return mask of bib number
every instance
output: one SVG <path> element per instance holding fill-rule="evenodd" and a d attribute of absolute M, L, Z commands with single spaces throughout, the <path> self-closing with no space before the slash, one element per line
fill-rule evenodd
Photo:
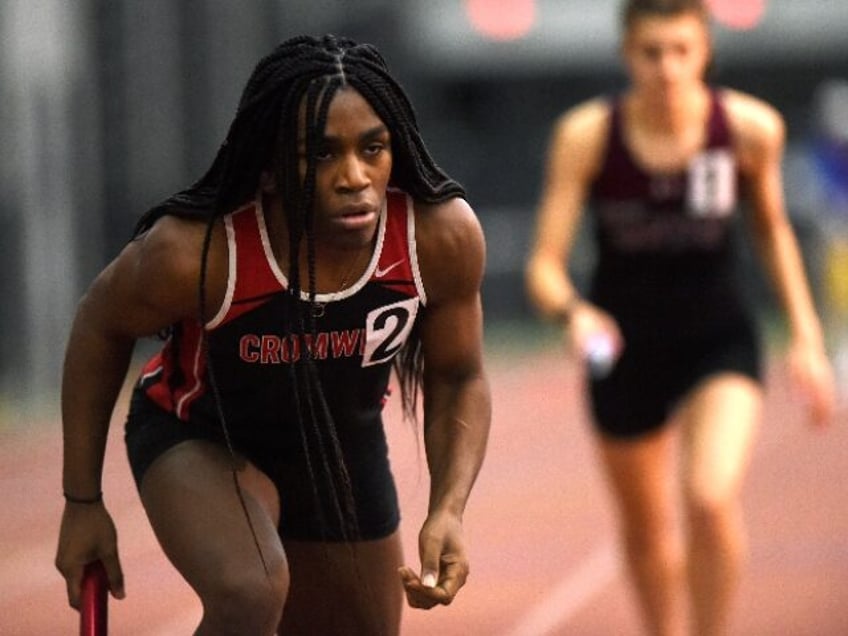
<path fill-rule="evenodd" d="M 368 313 L 366 320 L 366 343 L 363 357 L 362 366 L 370 366 L 387 362 L 399 351 L 407 339 L 414 323 L 419 304 L 419 298 L 412 298 L 378 308 Z"/>
<path fill-rule="evenodd" d="M 736 189 L 735 164 L 732 154 L 726 150 L 715 150 L 704 152 L 695 157 L 689 166 L 687 194 L 687 207 L 692 215 L 698 217 L 724 217 L 731 213 L 736 203 Z"/>

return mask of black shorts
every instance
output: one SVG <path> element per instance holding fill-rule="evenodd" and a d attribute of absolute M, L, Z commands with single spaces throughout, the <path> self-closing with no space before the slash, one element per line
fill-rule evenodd
<path fill-rule="evenodd" d="M 240 431 L 229 431 L 234 450 L 245 457 L 272 480 L 278 491 L 281 504 L 280 535 L 285 539 L 312 541 L 339 541 L 345 539 L 373 540 L 387 537 L 398 528 L 400 518 L 396 490 L 388 459 L 388 448 L 382 425 L 357 428 L 354 434 L 339 434 L 345 466 L 350 478 L 358 535 L 351 537 L 350 524 L 340 520 L 339 507 L 344 510 L 345 494 L 334 495 L 327 479 L 327 466 L 334 472 L 336 463 L 331 459 L 325 464 L 318 455 L 306 461 L 301 443 L 282 445 L 273 436 L 254 431 L 249 435 L 242 435 Z M 220 428 L 180 420 L 173 414 L 162 409 L 137 388 L 133 393 L 125 430 L 128 458 L 137 487 L 152 463 L 167 450 L 183 441 L 195 439 L 207 440 L 227 446 Z"/>
<path fill-rule="evenodd" d="M 672 411 L 691 389 L 708 376 L 724 372 L 737 372 L 760 383 L 762 374 L 760 344 L 752 322 L 746 318 L 727 322 L 696 334 L 679 334 L 659 333 L 651 338 L 627 342 L 621 357 L 609 375 L 604 378 L 590 380 L 591 407 L 596 428 L 605 435 L 616 438 L 634 438 L 659 428 L 667 421 Z"/>

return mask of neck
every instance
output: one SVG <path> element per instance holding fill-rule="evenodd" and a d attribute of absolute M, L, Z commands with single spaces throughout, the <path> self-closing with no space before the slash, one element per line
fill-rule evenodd
<path fill-rule="evenodd" d="M 340 291 L 356 280 L 362 273 L 367 265 L 373 246 L 373 242 L 355 248 L 334 246 L 323 243 L 319 237 L 315 244 L 315 263 L 316 291 L 320 293 L 328 293 Z M 263 199 L 263 212 L 270 242 L 275 258 L 281 270 L 286 276 L 290 276 L 290 256 L 291 252 L 289 229 L 280 198 L 266 195 Z M 305 236 L 300 241 L 298 258 L 301 286 L 305 291 L 308 287 L 309 267 L 309 258 L 307 240 Z"/>
<path fill-rule="evenodd" d="M 700 125 L 708 111 L 710 103 L 709 92 L 705 86 L 698 86 L 672 97 L 660 95 L 646 90 L 634 90 L 631 94 L 630 104 L 633 114 L 641 126 L 659 132 L 678 133 L 686 130 L 694 124 Z"/>

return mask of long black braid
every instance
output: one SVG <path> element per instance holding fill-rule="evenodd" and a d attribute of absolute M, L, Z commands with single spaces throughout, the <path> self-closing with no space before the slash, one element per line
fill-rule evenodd
<path fill-rule="evenodd" d="M 321 37 L 301 36 L 283 42 L 257 64 L 247 83 L 227 135 L 209 169 L 199 181 L 149 210 L 138 221 L 133 236 L 140 236 L 164 215 L 201 219 L 207 223 L 199 285 L 199 320 L 203 325 L 207 309 L 205 283 L 209 243 L 216 220 L 255 198 L 264 172 L 272 172 L 278 185 L 289 234 L 289 290 L 295 311 L 284 328 L 303 353 L 290 368 L 306 460 L 317 499 L 314 461 L 322 466 L 345 539 L 358 536 L 350 486 L 339 443 L 310 348 L 316 331 L 314 313 L 301 302 L 300 250 L 305 241 L 307 253 L 309 300 L 315 302 L 315 246 L 313 227 L 315 192 L 316 152 L 326 125 L 328 107 L 335 92 L 346 85 L 358 90 L 390 130 L 393 159 L 391 182 L 420 202 L 435 203 L 466 195 L 462 187 L 441 170 L 429 153 L 420 134 L 413 107 L 398 82 L 392 77 L 382 56 L 374 46 L 331 35 Z M 423 370 L 419 332 L 416 327 L 393 363 L 401 388 L 404 413 L 414 419 Z M 212 365 L 213 359 L 206 343 L 207 373 L 217 404 L 218 414 L 230 452 L 234 456 Z M 299 117 L 305 104 L 306 170 L 301 176 L 298 143 Z M 318 449 L 314 458 L 309 450 Z"/>

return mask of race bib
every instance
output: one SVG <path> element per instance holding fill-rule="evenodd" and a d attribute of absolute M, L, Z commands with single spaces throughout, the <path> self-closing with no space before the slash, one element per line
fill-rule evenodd
<path fill-rule="evenodd" d="M 370 366 L 387 362 L 399 351 L 407 339 L 414 323 L 419 305 L 419 298 L 412 298 L 378 308 L 368 313 L 366 319 L 366 343 L 363 357 L 362 366 Z"/>
<path fill-rule="evenodd" d="M 705 151 L 696 156 L 690 164 L 688 171 L 687 196 L 687 210 L 690 215 L 698 217 L 723 217 L 729 215 L 735 207 L 737 198 L 736 187 L 735 162 L 732 153 L 726 149 Z"/>

